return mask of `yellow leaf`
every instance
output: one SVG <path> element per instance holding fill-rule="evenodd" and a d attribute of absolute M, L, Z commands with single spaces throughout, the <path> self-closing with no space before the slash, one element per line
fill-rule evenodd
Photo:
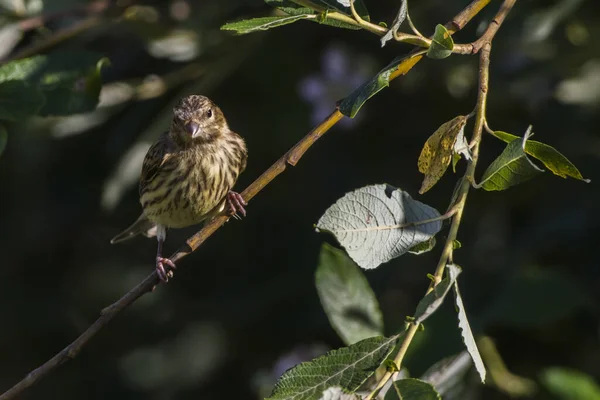
<path fill-rule="evenodd" d="M 425 175 L 419 194 L 422 194 L 432 188 L 444 174 L 452 159 L 453 153 L 453 148 L 459 133 L 464 127 L 467 121 L 467 116 L 458 116 L 453 119 L 441 125 L 427 140 L 422 150 L 418 160 L 418 170 Z"/>

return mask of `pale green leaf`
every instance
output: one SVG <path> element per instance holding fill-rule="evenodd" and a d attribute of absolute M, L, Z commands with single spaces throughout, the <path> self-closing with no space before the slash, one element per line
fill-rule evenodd
<path fill-rule="evenodd" d="M 20 80 L 5 81 L 0 83 L 0 120 L 4 120 L 16 122 L 20 122 L 26 118 L 38 113 L 40 109 L 44 104 L 44 97 L 38 88 Z"/>
<path fill-rule="evenodd" d="M 441 306 L 446 296 L 460 272 L 460 268 L 452 264 L 448 264 L 446 267 L 447 271 L 446 277 L 438 284 L 434 288 L 431 292 L 424 297 L 418 304 L 414 317 L 417 323 L 422 323 Z M 451 269 L 453 272 L 449 273 Z"/>
<path fill-rule="evenodd" d="M 524 148 L 530 136 L 530 129 L 521 140 L 510 142 L 506 147 L 499 157 L 492 162 L 483 175 L 481 183 L 477 186 L 489 191 L 504 190 L 510 187 L 531 179 L 539 174 L 543 171 L 530 161 L 525 152 Z"/>
<path fill-rule="evenodd" d="M 361 188 L 347 194 L 327 209 L 317 224 L 317 230 L 331 232 L 345 249 L 353 260 L 361 267 L 367 269 L 375 268 L 379 265 L 403 254 L 418 244 L 427 241 L 441 229 L 442 225 L 441 220 L 429 221 L 440 217 L 439 212 L 433 208 L 411 198 L 409 194 L 399 189 L 383 184 L 378 184 Z"/>
<path fill-rule="evenodd" d="M 600 387 L 596 381 L 590 376 L 580 371 L 567 368 L 554 367 L 546 369 L 542 372 L 541 377 L 542 384 L 547 388 L 547 390 L 562 400 L 596 400 L 600 399 Z"/>
<path fill-rule="evenodd" d="M 40 70 L 46 62 L 45 56 L 35 56 L 33 57 L 16 60 L 0 66 L 0 82 L 15 80 L 24 80 L 30 77 L 35 73 Z"/>
<path fill-rule="evenodd" d="M 364 103 L 373 96 L 384 88 L 389 86 L 390 77 L 393 72 L 397 70 L 400 63 L 402 62 L 403 58 L 396 58 L 379 72 L 378 72 L 376 76 L 363 84 L 347 97 L 343 99 L 339 106 L 340 112 L 346 116 L 352 118 L 356 115 Z"/>
<path fill-rule="evenodd" d="M 530 140 L 525 142 L 525 152 L 540 161 L 552 172 L 556 175 L 565 178 L 568 176 L 588 183 L 591 181 L 584 178 L 574 164 L 569 161 L 566 157 L 553 147 L 541 142 Z M 520 139 L 519 137 L 503 131 L 494 131 L 493 135 L 507 143 L 510 143 L 516 139 Z"/>
<path fill-rule="evenodd" d="M 471 330 L 466 313 L 456 278 L 460 272 L 460 267 L 453 265 L 447 265 L 449 275 L 454 278 L 455 303 L 457 307 L 459 326 L 463 340 L 463 342 L 473 361 L 482 383 L 485 383 L 486 373 L 486 369 L 476 344 L 475 339 Z"/>
<path fill-rule="evenodd" d="M 407 0 L 400 0 L 401 4 L 398 12 L 391 26 L 386 34 L 380 39 L 382 48 L 385 44 L 385 43 L 393 38 L 394 33 L 397 33 L 399 28 L 406 18 L 408 13 Z"/>
<path fill-rule="evenodd" d="M 322 7 L 316 10 L 296 4 L 289 0 L 265 0 L 266 3 L 288 14 L 292 15 L 309 14 L 316 15 L 316 18 L 311 18 L 310 21 L 317 22 L 321 24 L 342 28 L 356 30 L 363 29 L 359 26 L 350 24 L 335 19 L 329 18 L 327 16 L 329 10 L 339 11 L 351 17 L 349 5 L 346 7 L 338 3 L 334 0 L 330 1 L 326 1 L 314 0 L 315 5 Z M 370 18 L 362 1 L 357 1 L 355 5 L 358 13 L 366 20 L 369 22 Z M 324 7 L 328 11 L 321 12 Z"/>
<path fill-rule="evenodd" d="M 454 43 L 451 35 L 443 25 L 438 24 L 435 29 L 431 44 L 427 52 L 427 56 L 433 59 L 441 59 L 449 57 L 452 53 Z"/>
<path fill-rule="evenodd" d="M 472 360 L 468 352 L 465 350 L 458 354 L 445 358 L 437 362 L 429 368 L 420 378 L 422 380 L 431 384 L 442 397 L 447 393 L 456 391 L 461 386 L 462 381 L 472 364 Z"/>
<path fill-rule="evenodd" d="M 376 370 L 391 352 L 398 342 L 400 335 L 389 337 L 377 337 L 366 339 L 353 345 L 335 350 L 311 361 L 300 364 L 284 373 L 277 383 L 271 395 L 267 400 L 318 400 L 322 398 L 324 392 L 331 387 L 339 387 L 347 391 L 352 392 L 359 388 Z"/>
<path fill-rule="evenodd" d="M 323 307 L 332 326 L 348 346 L 366 338 L 383 335 L 383 319 L 378 302 L 367 280 L 360 269 L 344 252 L 324 243 L 321 249 L 318 267 L 316 273 L 316 287 Z"/>
<path fill-rule="evenodd" d="M 384 400 L 441 400 L 441 396 L 436 391 L 431 384 L 415 378 L 407 378 L 399 380 L 393 382 L 393 386 L 386 394 Z"/>
<path fill-rule="evenodd" d="M 258 31 L 263 31 L 295 22 L 302 19 L 315 18 L 314 14 L 310 13 L 308 14 L 302 14 L 282 16 L 262 17 L 225 24 L 221 28 L 221 30 L 226 30 L 233 31 L 237 34 L 246 34 Z"/>

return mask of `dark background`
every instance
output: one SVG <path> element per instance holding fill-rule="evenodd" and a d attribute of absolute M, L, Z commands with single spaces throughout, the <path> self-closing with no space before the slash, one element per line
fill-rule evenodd
<path fill-rule="evenodd" d="M 7 389 L 76 338 L 98 317 L 100 310 L 123 295 L 152 271 L 156 241 L 140 238 L 112 247 L 109 240 L 140 214 L 136 181 L 146 147 L 168 126 L 170 111 L 177 98 L 190 93 L 208 94 L 223 110 L 231 126 L 247 140 L 250 161 L 236 188 L 242 190 L 331 111 L 339 100 L 410 47 L 390 41 L 383 49 L 377 37 L 367 32 L 337 29 L 304 21 L 263 33 L 237 37 L 219 30 L 221 24 L 246 17 L 267 15 L 273 11 L 259 0 L 137 2 L 134 10 L 126 0 L 106 10 L 98 24 L 47 50 L 85 48 L 108 56 L 112 64 L 103 73 L 105 85 L 97 112 L 72 117 L 36 119 L 10 125 L 8 146 L 0 159 L 0 392 Z M 457 176 L 450 172 L 425 196 L 417 196 L 422 177 L 416 166 L 423 142 L 443 122 L 473 109 L 476 96 L 477 57 L 454 56 L 441 61 L 425 60 L 366 104 L 354 121 L 344 120 L 311 148 L 296 167 L 290 167 L 251 202 L 245 220 L 229 222 L 192 255 L 183 260 L 174 279 L 125 310 L 85 347 L 79 356 L 28 390 L 21 398 L 257 399 L 286 368 L 323 350 L 342 346 L 320 305 L 313 283 L 321 243 L 332 240 L 312 228 L 327 207 L 348 191 L 384 181 L 443 211 L 447 208 Z M 556 147 L 576 165 L 591 184 L 554 176 L 548 171 L 534 180 L 502 192 L 471 191 L 459 237 L 463 247 L 455 252 L 455 261 L 465 269 L 459 281 L 474 331 L 491 336 L 511 372 L 541 382 L 546 367 L 570 367 L 596 378 L 600 376 L 599 320 L 598 209 L 600 70 L 600 15 L 593 1 L 518 1 L 493 43 L 488 120 L 492 128 L 522 135 L 532 123 L 536 139 Z M 381 302 L 388 334 L 398 331 L 423 294 L 440 253 L 439 247 L 423 256 L 406 255 L 365 273 Z M 426 325 L 411 346 L 405 366 L 417 377 L 431 364 L 463 349 L 453 309 L 448 303 Z M 59 12 L 43 28 L 26 31 L 13 52 L 96 14 L 76 12 L 80 0 L 2 1 L 4 30 L 15 18 L 14 5 L 22 17 Z M 426 36 L 457 13 L 468 1 L 427 0 L 408 3 L 414 22 Z M 473 41 L 501 4 L 495 0 L 455 40 L 462 43 Z M 478 175 L 504 149 L 500 140 L 484 135 Z M 397 1 L 366 1 L 373 20 L 392 22 Z M 469 382 L 471 398 L 502 399 L 509 396 L 492 383 L 484 387 Z M 169 232 L 166 249 L 169 255 L 198 227 Z M 543 384 L 537 387 L 536 398 L 555 398 Z"/>

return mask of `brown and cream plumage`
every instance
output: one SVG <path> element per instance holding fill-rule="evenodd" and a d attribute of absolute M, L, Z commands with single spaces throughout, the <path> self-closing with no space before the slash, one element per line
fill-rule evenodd
<path fill-rule="evenodd" d="M 172 261 L 162 257 L 162 246 L 166 237 L 166 228 L 180 228 L 199 223 L 222 212 L 245 215 L 244 202 L 240 195 L 230 190 L 246 166 L 247 152 L 244 140 L 230 129 L 222 112 L 211 100 L 204 96 L 194 95 L 183 98 L 175 108 L 170 130 L 164 134 L 151 146 L 144 159 L 139 186 L 140 202 L 144 211 L 135 223 L 111 240 L 111 244 L 142 234 L 150 237 L 155 233 L 158 240 L 156 267 L 159 277 L 165 282 L 168 278 L 165 266 L 176 267 Z"/>

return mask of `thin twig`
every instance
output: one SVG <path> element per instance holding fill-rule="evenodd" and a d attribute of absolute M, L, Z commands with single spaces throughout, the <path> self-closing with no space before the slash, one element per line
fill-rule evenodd
<path fill-rule="evenodd" d="M 13 399 L 18 395 L 54 370 L 58 367 L 76 356 L 89 341 L 93 337 L 110 321 L 139 298 L 152 290 L 154 286 L 160 283 L 156 272 L 153 272 L 116 302 L 102 310 L 101 316 L 74 341 L 49 360 L 28 374 L 19 382 L 0 396 L 0 400 L 6 400 Z M 251 199 L 277 176 L 285 170 L 288 164 L 295 166 L 306 151 L 322 136 L 343 117 L 339 110 L 335 110 L 321 124 L 316 127 L 303 138 L 299 142 L 241 193 L 247 202 Z M 201 244 L 227 221 L 227 217 L 222 216 L 214 219 L 198 232 L 187 240 L 170 258 L 176 262 L 197 249 Z M 480 12 L 491 0 L 473 0 L 471 4 L 446 25 L 449 30 L 453 27 L 456 21 L 462 21 L 463 26 Z M 417 55 L 411 54 L 400 62 L 397 69 L 390 76 L 390 81 L 405 74 L 422 59 L 423 55 Z M 411 325 L 405 339 L 407 348 L 411 340 L 406 339 L 413 329 Z M 413 336 L 418 327 L 414 326 Z M 456 29 L 450 30 L 453 34 Z"/>
<path fill-rule="evenodd" d="M 486 118 L 487 97 L 489 84 L 489 70 L 491 46 L 491 42 L 499 27 L 499 25 L 492 30 L 488 29 L 491 33 L 481 37 L 486 39 L 479 49 L 479 72 L 478 95 L 474 128 L 470 145 L 472 149 L 472 157 L 461 183 L 457 200 L 455 204 L 456 209 L 449 232 L 432 280 L 427 290 L 426 295 L 430 293 L 441 282 L 447 263 L 452 260 L 453 244 L 457 237 L 466 201 L 474 176 L 479 154 L 479 149 Z M 399 370 L 407 350 L 419 327 L 419 323 L 411 322 L 400 346 L 400 350 L 394 359 L 395 364 Z M 395 373 L 387 370 L 377 383 L 375 389 L 363 400 L 371 400 Z M 500 25 L 514 4 L 516 0 L 505 0 L 495 19 Z"/>

